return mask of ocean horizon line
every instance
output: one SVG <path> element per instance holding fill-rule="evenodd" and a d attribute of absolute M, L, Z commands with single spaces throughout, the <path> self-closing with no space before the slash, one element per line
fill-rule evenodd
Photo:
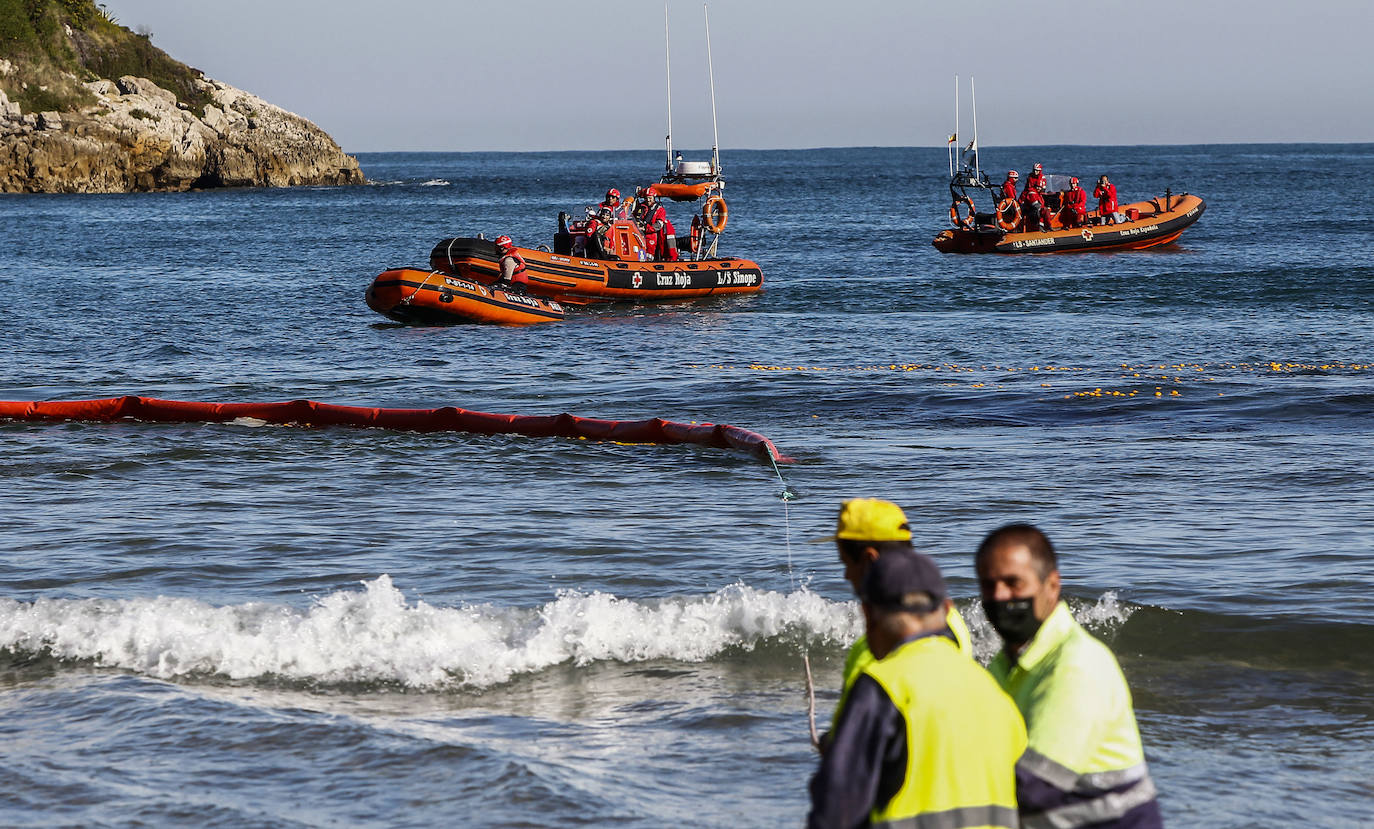
<path fill-rule="evenodd" d="M 1374 146 L 1374 140 L 1354 141 L 1326 140 L 1295 141 L 1291 140 L 1259 140 L 1255 141 L 1222 141 L 1183 143 L 1092 144 L 1088 143 L 1058 144 L 990 144 L 980 147 L 981 151 L 1010 149 L 1081 148 L 1137 148 L 1226 147 L 1263 146 L 1267 147 L 1319 145 L 1324 146 Z M 568 149 L 519 149 L 385 150 L 364 150 L 344 149 L 348 153 L 354 155 L 386 155 L 409 154 L 418 155 L 473 154 L 542 155 L 562 153 L 571 154 L 602 153 L 663 153 L 663 148 L 642 148 Z M 742 152 L 805 152 L 847 150 L 923 149 L 942 151 L 947 148 L 943 145 L 895 145 L 871 145 L 763 148 L 759 147 L 731 147 L 721 151 L 726 154 Z M 707 152 L 709 148 L 677 148 L 684 152 Z"/>

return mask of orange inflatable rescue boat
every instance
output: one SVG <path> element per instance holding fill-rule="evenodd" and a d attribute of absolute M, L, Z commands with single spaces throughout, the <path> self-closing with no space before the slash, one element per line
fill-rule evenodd
<path fill-rule="evenodd" d="M 1186 193 L 1176 196 L 1167 188 L 1163 196 L 1120 206 L 1111 216 L 1099 216 L 1096 210 L 1088 211 L 1081 225 L 1071 211 L 1061 207 L 1072 177 L 1064 175 L 1047 175 L 1043 199 L 1045 206 L 1043 223 L 1033 226 L 1021 214 L 1020 203 L 1009 198 L 999 200 L 1000 194 L 983 171 L 965 167 L 951 178 L 950 219 L 954 227 L 937 233 L 931 244 L 942 253 L 1067 253 L 1071 252 L 1139 250 L 1171 244 L 1203 215 L 1206 205 L 1200 197 Z M 984 194 L 994 207 L 990 212 L 979 212 L 972 194 Z"/>
<path fill-rule="evenodd" d="M 393 269 L 379 274 L 365 293 L 368 307 L 394 320 L 420 324 L 467 321 L 506 324 L 526 324 L 564 319 L 567 305 L 627 301 L 640 302 L 761 292 L 764 278 L 757 262 L 718 254 L 718 244 L 730 218 L 727 204 L 719 194 L 723 187 L 718 162 L 709 162 L 705 193 L 712 193 L 686 223 L 687 231 L 665 239 L 664 249 L 651 252 L 643 228 L 632 219 L 607 219 L 594 208 L 589 208 L 587 221 L 569 221 L 568 213 L 561 213 L 551 247 L 514 248 L 525 264 L 525 284 L 519 288 L 498 287 L 501 255 L 494 241 L 483 238 L 457 237 L 440 240 L 430 252 L 429 270 Z"/>
<path fill-rule="evenodd" d="M 386 271 L 379 275 L 368 288 L 365 297 L 370 308 L 398 322 L 425 324 L 460 321 L 520 325 L 564 319 L 564 309 L 558 302 L 503 287 L 493 287 L 439 272 L 401 268 Z"/>

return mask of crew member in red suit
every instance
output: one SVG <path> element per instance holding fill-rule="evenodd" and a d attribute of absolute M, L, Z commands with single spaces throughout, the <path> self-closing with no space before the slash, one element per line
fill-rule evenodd
<path fill-rule="evenodd" d="M 598 212 L 603 209 L 609 210 L 613 220 L 625 219 L 628 218 L 624 205 L 621 200 L 619 191 L 615 187 L 608 190 L 604 199 L 597 207 Z"/>
<path fill-rule="evenodd" d="M 525 260 L 516 251 L 512 240 L 509 236 L 503 235 L 494 240 L 499 256 L 499 276 L 496 284 L 500 287 L 510 287 L 519 286 L 523 288 L 529 285 Z"/>
<path fill-rule="evenodd" d="M 1043 194 L 1046 189 L 1046 179 L 1044 174 L 1042 164 L 1036 163 L 1026 182 L 1026 189 L 1038 191 Z M 1024 198 L 1026 190 L 1023 190 L 1022 197 Z"/>
<path fill-rule="evenodd" d="M 1020 201 L 1023 218 L 1023 229 L 1028 232 L 1045 231 L 1049 230 L 1048 212 L 1040 189 L 1033 186 L 1028 182 L 1027 186 L 1021 195 Z"/>
<path fill-rule="evenodd" d="M 657 200 L 658 192 L 653 186 L 645 189 L 645 202 L 646 206 L 644 223 L 646 242 L 651 257 L 660 261 L 677 261 L 678 255 L 676 248 L 675 229 L 667 217 L 666 210 Z"/>
<path fill-rule="evenodd" d="M 1017 171 L 1012 170 L 1007 173 L 1007 177 L 1001 186 L 1001 194 L 999 202 L 1006 199 L 1017 200 L 1016 186 L 1019 175 Z"/>
<path fill-rule="evenodd" d="M 1094 192 L 1094 197 L 1098 198 L 1098 210 L 1099 222 L 1107 224 L 1115 224 L 1115 219 L 1114 215 L 1117 210 L 1117 192 L 1115 186 L 1109 182 L 1108 177 L 1104 174 L 1100 178 Z"/>
<path fill-rule="evenodd" d="M 645 194 L 646 188 L 642 187 L 638 187 L 633 198 L 633 205 L 630 218 L 637 224 L 643 227 L 646 208 Z"/>
<path fill-rule="evenodd" d="M 585 255 L 594 258 L 607 258 L 606 251 L 608 247 L 608 240 L 607 235 L 613 220 L 611 210 L 603 205 L 595 215 L 589 216 L 586 226 L 584 247 Z"/>
<path fill-rule="evenodd" d="M 1070 188 L 1061 194 L 1062 206 L 1060 213 L 1061 224 L 1065 227 L 1075 228 L 1083 226 L 1086 221 L 1086 206 L 1087 194 L 1080 186 L 1078 177 L 1070 177 Z"/>

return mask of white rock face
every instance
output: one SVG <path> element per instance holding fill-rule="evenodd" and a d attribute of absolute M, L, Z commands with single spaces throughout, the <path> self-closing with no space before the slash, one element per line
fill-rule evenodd
<path fill-rule="evenodd" d="M 10 102 L 5 92 L 0 89 L 0 132 L 4 131 L 4 122 L 22 122 L 22 112 L 18 103 Z"/>
<path fill-rule="evenodd" d="M 0 192 L 122 192 L 134 190 L 177 190 L 222 186 L 276 186 L 365 183 L 355 158 L 346 155 L 330 137 L 311 122 L 232 86 L 203 77 L 197 85 L 215 101 L 198 117 L 179 103 L 174 93 L 144 78 L 125 76 L 115 81 L 104 79 L 84 84 L 96 98 L 96 104 L 80 113 L 25 114 L 0 91 Z"/>

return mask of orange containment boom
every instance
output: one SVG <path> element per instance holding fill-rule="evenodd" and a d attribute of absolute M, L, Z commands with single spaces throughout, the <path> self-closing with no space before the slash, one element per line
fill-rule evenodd
<path fill-rule="evenodd" d="M 756 432 L 729 425 L 687 424 L 659 419 L 624 421 L 583 418 L 568 414 L 532 416 L 487 413 L 452 407 L 432 409 L 402 409 L 332 405 L 304 399 L 277 403 L 217 403 L 165 400 L 134 396 L 74 401 L 0 401 L 0 418 L 31 421 L 64 420 L 110 421 L 121 419 L 166 422 L 227 422 L 246 417 L 270 423 L 309 426 L 356 426 L 420 432 L 453 431 L 487 435 L 516 434 L 532 437 L 561 437 L 652 444 L 686 444 L 743 450 L 764 461 L 787 463 L 793 460 L 780 454 L 771 441 Z"/>

